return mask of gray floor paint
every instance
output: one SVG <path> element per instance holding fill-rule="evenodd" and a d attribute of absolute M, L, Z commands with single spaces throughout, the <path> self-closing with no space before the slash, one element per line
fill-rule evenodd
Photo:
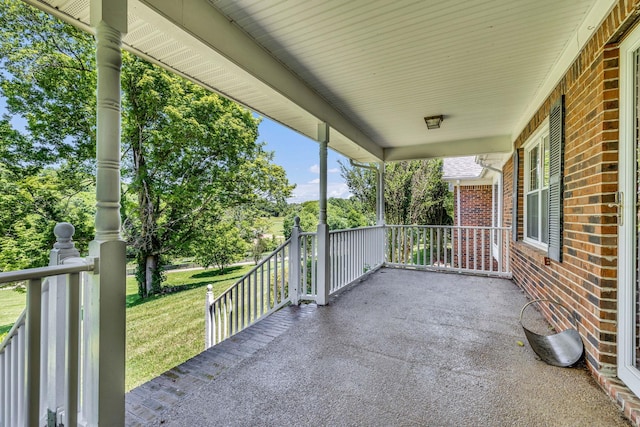
<path fill-rule="evenodd" d="M 286 308 L 288 321 L 281 328 L 266 326 L 238 337 L 237 343 L 229 342 L 225 351 L 217 350 L 188 362 L 182 372 L 190 373 L 176 383 L 164 379 L 168 387 L 175 387 L 170 404 L 159 408 L 141 424 L 171 426 L 588 426 L 623 426 L 628 424 L 614 404 L 595 383 L 585 368 L 556 368 L 539 361 L 528 345 L 518 321 L 519 310 L 527 301 L 523 293 L 509 280 L 392 269 L 383 269 L 334 298 L 328 307 Z M 197 375 L 201 367 L 211 365 L 216 359 L 225 367 L 209 375 Z M 535 310 L 526 318 L 533 326 L 544 329 L 545 324 Z M 131 392 L 138 402 L 144 408 L 144 386 Z M 128 417 L 128 424 L 135 425 L 134 418 Z"/>

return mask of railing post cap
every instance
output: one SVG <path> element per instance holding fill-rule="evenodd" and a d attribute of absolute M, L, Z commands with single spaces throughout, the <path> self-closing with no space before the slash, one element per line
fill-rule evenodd
<path fill-rule="evenodd" d="M 75 232 L 75 227 L 71 224 L 66 222 L 56 223 L 56 225 L 54 228 L 54 234 L 56 237 L 56 243 L 54 244 L 54 248 L 61 249 L 66 249 L 75 247 L 72 241 L 72 238 Z"/>
<path fill-rule="evenodd" d="M 212 288 L 213 288 L 211 284 L 210 284 L 208 285 L 207 286 L 207 292 L 212 292 Z"/>
<path fill-rule="evenodd" d="M 295 216 L 294 219 L 294 227 L 300 227 L 300 218 L 299 216 Z"/>

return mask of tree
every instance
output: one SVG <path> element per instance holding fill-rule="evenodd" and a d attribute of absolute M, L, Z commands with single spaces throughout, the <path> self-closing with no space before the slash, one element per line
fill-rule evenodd
<path fill-rule="evenodd" d="M 345 199 L 329 198 L 327 205 L 327 224 L 330 230 L 335 230 L 355 228 L 371 225 L 373 222 L 373 216 L 368 217 L 360 211 L 357 201 L 350 199 Z M 290 237 L 296 215 L 300 218 L 300 226 L 302 230 L 308 232 L 315 232 L 318 224 L 319 210 L 319 201 L 307 201 L 293 207 L 283 222 L 283 232 L 286 238 Z"/>
<path fill-rule="evenodd" d="M 388 224 L 410 224 L 447 225 L 452 223 L 452 198 L 447 185 L 442 179 L 442 159 L 432 159 L 430 160 L 406 161 L 387 164 L 385 170 L 385 219 Z M 374 171 L 362 168 L 351 168 L 341 163 L 341 175 L 345 180 L 354 198 L 360 202 L 367 213 L 375 212 L 376 194 L 376 176 Z"/>
<path fill-rule="evenodd" d="M 73 172 L 70 178 L 66 164 L 62 164 L 56 169 L 34 166 L 32 154 L 28 148 L 28 140 L 24 136 L 12 129 L 8 121 L 0 120 L 0 237 L 0 270 L 4 271 L 43 266 L 48 263 L 48 254 L 55 240 L 53 229 L 57 222 L 70 221 L 76 226 L 75 243 L 80 250 L 87 247 L 93 228 L 92 222 L 95 200 L 94 193 L 78 190 L 83 187 L 92 188 L 93 179 L 78 171 Z"/>
<path fill-rule="evenodd" d="M 242 229 L 246 230 L 245 234 L 250 248 L 250 255 L 256 265 L 262 257 L 263 253 L 270 249 L 270 241 L 265 238 L 269 228 L 269 224 L 266 218 L 252 216 L 250 220 L 244 222 Z"/>
<path fill-rule="evenodd" d="M 28 143 L 22 146 L 26 155 L 21 159 L 33 165 L 43 166 L 65 162 L 71 172 L 81 168 L 92 171 L 95 154 L 95 94 L 96 82 L 94 42 L 92 36 L 16 0 L 2 0 L 0 11 L 0 25 L 3 30 L 0 39 L 0 66 L 4 70 L 0 75 L 0 88 L 7 104 L 7 110 L 12 114 L 23 118 L 27 121 Z"/>
<path fill-rule="evenodd" d="M 129 220 L 125 228 L 131 242 L 137 249 L 138 270 L 146 292 L 158 292 L 161 283 L 162 255 L 181 252 L 199 232 L 193 226 L 216 209 L 246 202 L 252 198 L 253 192 L 246 184 L 253 181 L 251 177 L 242 177 L 244 163 L 256 161 L 261 149 L 255 144 L 258 123 L 248 111 L 177 76 L 134 56 L 125 54 L 123 64 L 123 144 L 131 154 L 124 173 L 131 178 L 130 188 L 137 196 L 137 204 L 125 213 Z"/>
<path fill-rule="evenodd" d="M 93 218 L 95 198 L 93 193 L 85 192 L 78 193 L 70 192 L 55 170 L 43 170 L 35 175 L 19 178 L 0 166 L 0 237 L 0 271 L 6 271 L 43 266 L 48 263 L 48 255 L 55 242 L 53 230 L 57 222 L 68 221 L 75 225 L 76 231 L 74 238 L 76 246 L 80 251 L 86 249 L 93 231 Z"/>
<path fill-rule="evenodd" d="M 195 248 L 194 253 L 196 262 L 206 268 L 214 264 L 224 273 L 225 268 L 231 264 L 243 258 L 248 248 L 248 245 L 245 240 L 241 238 L 239 230 L 230 222 L 223 221 L 212 225 L 206 229 L 205 233 L 200 234 L 195 240 L 194 244 Z"/>
<path fill-rule="evenodd" d="M 254 203 L 261 198 L 280 204 L 292 190 L 281 167 L 272 164 L 272 155 L 256 142 L 258 121 L 249 111 L 190 82 L 125 52 L 123 56 L 122 83 L 122 123 L 123 173 L 126 184 L 122 210 L 124 235 L 136 251 L 140 294 L 145 295 L 161 290 L 163 257 L 182 254 L 191 250 L 191 240 L 199 238 L 214 225 L 217 213 L 228 208 Z M 0 86 L 10 113 L 27 118 L 26 130 L 31 162 L 35 168 L 60 167 L 59 175 L 84 192 L 90 184 L 74 178 L 78 174 L 93 170 L 95 153 L 95 89 L 96 81 L 94 41 L 91 36 L 17 1 L 4 0 L 0 15 L 0 22 L 5 30 L 0 41 L 0 56 L 5 73 L 0 74 Z"/>
<path fill-rule="evenodd" d="M 262 145 L 256 143 L 259 121 L 247 110 L 182 78 L 132 55 L 125 53 L 123 64 L 123 145 L 131 155 L 125 163 L 125 173 L 130 179 L 130 188 L 137 196 L 137 204 L 125 210 L 127 220 L 125 230 L 137 252 L 138 272 L 142 293 L 157 293 L 161 286 L 163 257 L 168 254 L 184 254 L 190 246 L 190 241 L 205 242 L 211 238 L 202 236 L 203 230 L 217 230 L 218 225 L 212 222 L 217 212 L 234 207 L 249 206 L 259 199 L 284 200 L 294 188 L 288 184 L 284 170 L 271 162 L 273 155 L 264 151 Z"/>

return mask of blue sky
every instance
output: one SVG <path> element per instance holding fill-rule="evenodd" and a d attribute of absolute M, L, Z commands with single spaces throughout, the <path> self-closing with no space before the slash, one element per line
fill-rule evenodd
<path fill-rule="evenodd" d="M 263 118 L 259 128 L 258 142 L 266 142 L 266 150 L 275 152 L 274 162 L 284 168 L 290 182 L 297 184 L 290 202 L 300 202 L 308 200 L 317 200 L 319 193 L 319 144 L 315 141 L 269 119 Z M 338 160 L 348 164 L 348 159 L 332 150 L 328 150 L 328 197 L 346 198 L 350 196 L 348 189 L 340 174 Z"/>
<path fill-rule="evenodd" d="M 317 200 L 319 193 L 319 144 L 315 141 L 273 121 L 263 117 L 259 127 L 259 134 L 258 141 L 266 143 L 265 150 L 275 152 L 274 162 L 284 168 L 290 183 L 296 184 L 293 195 L 288 201 L 297 203 L 309 200 Z M 348 158 L 328 149 L 328 197 L 346 198 L 351 196 L 344 181 L 340 176 L 338 160 L 348 164 Z M 14 127 L 19 130 L 24 128 L 24 121 L 14 118 L 12 122 Z M 0 96 L 0 115 L 5 113 L 5 100 Z"/>

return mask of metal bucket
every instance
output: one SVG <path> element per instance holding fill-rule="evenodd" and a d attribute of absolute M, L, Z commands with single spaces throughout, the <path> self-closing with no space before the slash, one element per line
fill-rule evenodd
<path fill-rule="evenodd" d="M 569 309 L 560 303 L 545 299 L 530 300 L 521 310 L 519 322 L 523 329 L 529 343 L 536 354 L 545 362 L 551 365 L 562 367 L 567 367 L 576 363 L 582 356 L 584 349 L 583 343 L 577 329 L 569 329 L 548 336 L 540 335 L 526 328 L 522 322 L 524 312 L 527 307 L 534 303 L 547 302 L 561 307 L 568 313 L 567 317 L 576 328 L 577 328 L 577 323 L 573 315 Z"/>

